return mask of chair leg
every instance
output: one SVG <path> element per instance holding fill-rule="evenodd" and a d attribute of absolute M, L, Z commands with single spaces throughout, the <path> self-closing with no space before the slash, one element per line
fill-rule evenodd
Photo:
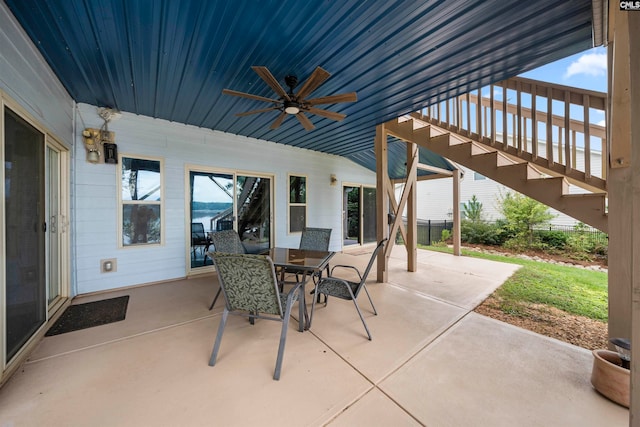
<path fill-rule="evenodd" d="M 221 293 L 221 288 L 219 288 L 214 298 L 214 299 L 209 308 L 209 310 L 212 310 L 217 300 Z"/>
<path fill-rule="evenodd" d="M 216 362 L 217 357 L 223 333 L 229 313 L 226 307 L 225 307 L 218 330 L 215 343 L 213 349 L 209 363 L 209 366 L 214 366 Z"/>
<path fill-rule="evenodd" d="M 353 302 L 360 318 L 363 324 L 369 340 L 372 340 L 372 337 L 370 333 L 364 318 L 360 310 L 355 298 L 354 297 Z"/>
<path fill-rule="evenodd" d="M 287 299 L 287 303 L 285 308 L 285 312 L 283 318 L 283 322 L 279 344 L 278 352 L 274 374 L 273 380 L 279 380 L 280 376 L 286 342 L 288 327 L 289 320 L 293 303 L 293 299 L 291 295 Z M 304 297 L 302 287 L 298 291 L 298 300 Z"/>
<path fill-rule="evenodd" d="M 365 285 L 363 283 L 363 287 L 369 300 L 373 310 L 374 315 L 377 315 L 377 312 L 373 303 L 372 298 L 371 298 Z"/>
<path fill-rule="evenodd" d="M 358 314 L 362 322 L 366 332 L 369 340 L 372 340 L 372 337 L 360 309 L 357 303 L 356 298 L 352 291 L 351 287 L 349 286 L 345 283 L 345 284 L 357 311 Z"/>
<path fill-rule="evenodd" d="M 286 308 L 284 317 L 282 322 L 283 322 L 280 339 L 275 369 L 273 379 L 278 381 L 280 378 L 281 370 L 283 359 L 286 342 L 288 326 L 289 321 L 289 317 L 291 313 L 291 307 L 290 305 Z"/>

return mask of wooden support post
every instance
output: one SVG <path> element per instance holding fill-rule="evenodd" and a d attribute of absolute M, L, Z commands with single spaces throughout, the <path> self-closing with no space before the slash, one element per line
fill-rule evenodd
<path fill-rule="evenodd" d="M 531 119 L 532 123 L 531 138 L 531 145 L 532 160 L 536 160 L 538 157 L 538 132 L 537 109 L 537 88 L 535 84 L 532 84 L 531 91 Z"/>
<path fill-rule="evenodd" d="M 460 170 L 456 168 L 453 172 L 453 232 L 452 236 L 453 242 L 453 254 L 457 256 L 461 256 L 461 230 L 460 207 Z"/>
<path fill-rule="evenodd" d="M 417 165 L 419 161 L 418 154 L 418 145 L 414 143 L 406 142 L 407 166 L 407 177 L 405 190 L 408 189 L 406 210 L 407 214 L 407 237 L 405 243 L 408 258 L 407 263 L 407 270 L 413 272 L 417 271 Z M 408 165 L 412 165 L 411 169 Z"/>
<path fill-rule="evenodd" d="M 377 241 L 379 242 L 388 237 L 387 247 L 393 248 L 393 238 L 389 236 L 389 229 L 387 220 L 389 211 L 389 199 L 387 191 L 387 186 L 389 185 L 388 170 L 388 157 L 387 134 L 384 123 L 376 127 L 375 142 L 376 166 L 376 211 L 377 223 L 376 227 Z M 385 251 L 380 251 L 377 260 L 377 282 L 386 282 L 388 275 L 388 258 Z"/>
<path fill-rule="evenodd" d="M 607 115 L 609 136 L 608 140 L 611 163 L 608 176 L 609 216 L 609 270 L 608 275 L 609 293 L 609 318 L 608 325 L 609 337 L 630 338 L 633 353 L 640 354 L 640 232 L 638 225 L 640 218 L 640 121 L 631 119 L 640 116 L 640 77 L 636 71 L 640 66 L 640 53 L 634 43 L 640 40 L 640 15 L 636 12 L 621 11 L 617 2 L 609 2 L 608 66 L 610 71 L 609 90 L 609 110 Z M 631 357 L 631 379 L 630 426 L 637 426 L 640 422 L 640 357 Z"/>
<path fill-rule="evenodd" d="M 636 119 L 640 116 L 640 77 L 637 72 L 640 68 L 640 54 L 637 43 L 640 38 L 640 17 L 637 12 L 627 12 L 628 23 L 626 43 L 635 42 L 629 51 L 629 84 L 630 89 L 629 96 L 630 104 L 628 113 L 622 117 L 637 118 L 629 122 L 630 137 L 628 142 L 631 153 L 631 163 L 629 168 L 631 172 L 631 183 L 632 191 L 630 195 L 632 202 L 631 227 L 627 230 L 632 233 L 631 240 L 631 251 L 628 255 L 628 263 L 631 267 L 632 306 L 631 311 L 631 332 L 632 352 L 636 351 L 636 355 L 640 354 L 640 231 L 637 226 L 640 222 L 640 121 Z M 640 421 L 640 357 L 633 357 L 631 368 L 631 392 L 630 425 L 637 425 Z"/>

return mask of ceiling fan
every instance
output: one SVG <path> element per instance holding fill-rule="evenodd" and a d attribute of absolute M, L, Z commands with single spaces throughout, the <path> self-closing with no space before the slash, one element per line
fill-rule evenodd
<path fill-rule="evenodd" d="M 288 115 L 294 115 L 306 130 L 312 130 L 315 126 L 304 113 L 314 114 L 337 121 L 343 120 L 347 115 L 314 107 L 318 105 L 357 101 L 357 96 L 355 92 L 334 95 L 309 99 L 305 98 L 330 77 L 330 73 L 318 66 L 295 94 L 294 89 L 299 84 L 296 75 L 287 75 L 284 79 L 285 83 L 289 88 L 289 92 L 285 91 L 267 68 L 263 66 L 252 66 L 251 68 L 275 91 L 279 98 L 274 99 L 228 89 L 222 89 L 224 94 L 242 97 L 274 104 L 270 107 L 235 114 L 240 117 L 277 110 L 281 112 L 269 128 L 277 130 Z"/>

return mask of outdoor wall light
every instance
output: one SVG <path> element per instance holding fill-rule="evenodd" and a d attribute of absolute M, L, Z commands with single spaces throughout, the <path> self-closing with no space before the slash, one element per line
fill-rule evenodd
<path fill-rule="evenodd" d="M 86 128 L 82 133 L 87 154 L 86 158 L 88 162 L 93 163 L 98 163 L 100 159 L 100 150 L 99 146 L 100 140 L 100 130 L 96 129 Z"/>
<path fill-rule="evenodd" d="M 101 155 L 101 147 L 104 147 L 105 153 L 104 158 L 104 162 L 113 164 L 117 163 L 117 147 L 115 143 L 115 133 L 108 130 L 108 125 L 109 121 L 121 117 L 121 113 L 116 110 L 108 108 L 98 108 L 98 115 L 104 120 L 104 124 L 100 129 L 90 128 L 86 128 L 82 133 L 85 147 L 87 151 L 86 161 L 94 164 L 99 163 Z"/>

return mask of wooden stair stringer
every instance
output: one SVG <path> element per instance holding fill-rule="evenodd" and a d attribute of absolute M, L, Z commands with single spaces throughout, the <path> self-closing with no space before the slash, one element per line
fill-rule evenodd
<path fill-rule="evenodd" d="M 416 138 L 412 141 L 452 161 L 462 165 L 527 196 L 607 233 L 606 193 L 600 192 L 576 195 L 568 193 L 569 184 L 565 176 L 549 176 L 534 165 L 525 161 L 518 162 L 497 150 L 482 146 L 475 142 L 450 133 L 444 133 L 437 136 L 431 136 L 427 139 L 423 138 Z M 452 146 L 451 139 L 456 142 Z M 431 125 L 430 130 L 435 130 Z"/>
<path fill-rule="evenodd" d="M 525 151 L 520 151 L 516 148 L 512 146 L 506 145 L 502 142 L 485 137 L 481 137 L 476 134 L 467 132 L 463 132 L 459 135 L 476 143 L 517 158 L 549 171 L 550 174 L 559 175 L 569 178 L 572 184 L 580 187 L 586 190 L 595 192 L 607 190 L 607 180 L 594 176 L 587 177 L 584 172 L 574 169 L 567 171 L 565 166 L 559 163 L 550 162 L 544 157 L 538 156 L 534 157 L 532 153 Z M 421 124 L 438 127 L 449 132 L 455 133 L 457 128 L 449 123 L 443 122 L 414 113 L 410 115 L 414 120 Z"/>

